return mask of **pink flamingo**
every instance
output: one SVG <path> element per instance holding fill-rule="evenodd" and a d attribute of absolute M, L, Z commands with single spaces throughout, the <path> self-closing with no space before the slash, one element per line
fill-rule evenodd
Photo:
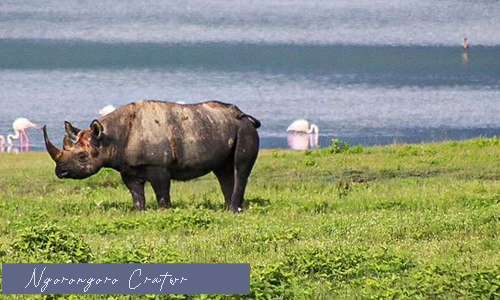
<path fill-rule="evenodd" d="M 0 135 L 0 152 L 4 152 L 5 150 L 5 137 L 2 135 Z"/>
<path fill-rule="evenodd" d="M 15 134 L 13 135 L 11 134 L 7 136 L 7 141 L 10 146 L 12 145 L 12 139 L 16 139 L 20 138 L 20 147 L 22 152 L 23 146 L 23 137 L 25 140 L 25 147 L 26 151 L 29 151 L 29 145 L 30 141 L 29 137 L 25 131 L 26 129 L 31 128 L 36 128 L 36 125 L 34 124 L 26 118 L 17 118 L 13 123 L 13 127 Z"/>
<path fill-rule="evenodd" d="M 314 133 L 319 134 L 319 130 L 318 126 L 314 124 L 310 124 L 307 120 L 303 119 L 302 119 L 294 121 L 286 130 L 288 132 L 296 132 L 309 133 L 307 134 Z"/>
<path fill-rule="evenodd" d="M 304 119 L 300 119 L 293 122 L 287 129 L 287 138 L 288 144 L 291 149 L 298 150 L 314 149 L 318 148 L 319 133 L 319 129 L 316 124 L 312 124 L 308 121 Z"/>
<path fill-rule="evenodd" d="M 300 132 L 289 132 L 287 135 L 287 141 L 290 148 L 294 150 L 299 150 L 316 149 L 318 148 L 319 136 L 318 134 L 308 134 Z"/>

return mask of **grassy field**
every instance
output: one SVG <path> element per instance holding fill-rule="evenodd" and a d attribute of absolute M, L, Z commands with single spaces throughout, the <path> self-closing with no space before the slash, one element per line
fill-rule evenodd
<path fill-rule="evenodd" d="M 340 142 L 319 151 L 294 152 L 281 150 L 262 150 L 248 185 L 244 214 L 233 215 L 224 211 L 222 196 L 214 176 L 210 175 L 185 183 L 175 182 L 172 187 L 172 210 L 159 211 L 151 187 L 147 187 L 147 212 L 132 212 L 131 196 L 114 170 L 103 170 L 96 176 L 79 181 L 57 179 L 54 173 L 54 164 L 46 153 L 0 155 L 0 261 L 5 262 L 110 262 L 121 263 L 152 262 L 251 262 L 251 294 L 237 297 L 198 295 L 148 296 L 160 299 L 250 298 L 255 299 L 364 299 L 368 298 L 453 299 L 500 298 L 500 140 L 495 138 L 421 145 L 397 145 L 373 148 L 347 147 Z M 140 297 L 114 295 L 108 299 L 136 298 Z M 93 295 L 86 298 L 99 299 L 109 297 Z M 23 298 L 3 295 L 6 299 Z"/>

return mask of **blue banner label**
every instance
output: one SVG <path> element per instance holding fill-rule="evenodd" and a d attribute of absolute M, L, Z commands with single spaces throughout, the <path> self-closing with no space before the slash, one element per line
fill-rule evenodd
<path fill-rule="evenodd" d="M 14 264 L 2 263 L 2 294 L 9 294 L 250 294 L 250 264 Z"/>

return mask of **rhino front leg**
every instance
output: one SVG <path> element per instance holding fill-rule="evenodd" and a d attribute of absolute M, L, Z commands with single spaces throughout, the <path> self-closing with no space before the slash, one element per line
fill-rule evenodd
<path fill-rule="evenodd" d="M 158 203 L 159 208 L 170 208 L 171 206 L 170 194 L 171 178 L 170 174 L 166 168 L 162 167 L 151 166 L 146 169 L 148 180 L 151 184 L 156 196 Z"/>
<path fill-rule="evenodd" d="M 129 190 L 131 192 L 135 211 L 144 210 L 145 208 L 145 202 L 144 187 L 145 181 L 142 179 L 138 177 L 129 175 L 122 173 L 121 172 L 121 176 L 123 181 Z"/>

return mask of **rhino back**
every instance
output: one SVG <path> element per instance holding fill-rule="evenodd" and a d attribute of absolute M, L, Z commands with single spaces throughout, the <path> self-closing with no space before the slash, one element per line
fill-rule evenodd
<path fill-rule="evenodd" d="M 231 153 L 235 142 L 239 120 L 234 115 L 234 111 L 229 107 L 220 106 L 209 103 L 186 105 L 155 101 L 144 101 L 126 106 L 118 122 L 124 128 L 117 131 L 126 141 L 123 148 L 125 162 L 131 166 L 144 165 L 165 165 L 174 170 L 205 169 L 209 170 L 227 158 Z"/>

